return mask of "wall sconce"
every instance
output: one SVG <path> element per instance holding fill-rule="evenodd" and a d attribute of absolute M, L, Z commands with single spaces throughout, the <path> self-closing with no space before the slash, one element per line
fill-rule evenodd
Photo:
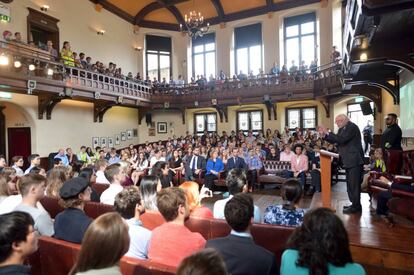
<path fill-rule="evenodd" d="M 360 61 L 365 62 L 366 62 L 368 58 L 367 59 L 367 54 L 366 53 L 362 53 L 360 56 Z"/>
<path fill-rule="evenodd" d="M 100 35 L 104 35 L 105 31 L 106 30 L 100 30 L 96 32 L 98 33 L 96 34 Z"/>
<path fill-rule="evenodd" d="M 142 47 L 140 46 L 138 46 L 134 48 L 136 52 L 137 50 L 139 53 L 142 49 Z"/>
<path fill-rule="evenodd" d="M 44 12 L 47 12 L 49 8 L 49 6 L 48 5 L 44 5 L 40 7 L 40 10 Z"/>

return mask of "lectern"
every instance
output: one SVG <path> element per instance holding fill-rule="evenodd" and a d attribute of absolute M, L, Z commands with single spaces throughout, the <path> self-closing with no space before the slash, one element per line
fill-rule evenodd
<path fill-rule="evenodd" d="M 325 150 L 320 150 L 321 170 L 321 184 L 322 202 L 322 206 L 328 208 L 332 209 L 331 204 L 331 183 L 332 179 L 331 172 L 331 162 L 332 158 L 339 158 L 339 155 Z"/>

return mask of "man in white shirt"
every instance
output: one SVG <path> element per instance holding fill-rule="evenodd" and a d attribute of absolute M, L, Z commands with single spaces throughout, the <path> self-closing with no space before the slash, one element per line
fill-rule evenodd
<path fill-rule="evenodd" d="M 99 159 L 96 163 L 96 171 L 97 169 L 96 176 L 96 181 L 94 182 L 101 184 L 111 184 L 105 176 L 104 172 L 108 165 L 108 161 L 105 159 Z"/>
<path fill-rule="evenodd" d="M 125 220 L 129 227 L 130 244 L 128 252 L 124 255 L 127 256 L 142 259 L 148 259 L 148 252 L 149 242 L 151 238 L 151 231 L 143 227 L 140 219 L 140 215 L 144 213 L 144 207 L 139 193 L 139 189 L 135 186 L 131 186 L 124 189 L 116 195 L 114 205 L 115 211 L 119 213 Z"/>
<path fill-rule="evenodd" d="M 161 150 L 155 149 L 154 154 L 151 158 L 150 161 L 150 168 L 152 168 L 155 164 L 156 163 L 160 161 L 165 161 L 165 158 L 161 156 L 162 154 Z"/>
<path fill-rule="evenodd" d="M 34 221 L 34 229 L 39 235 L 52 236 L 54 235 L 54 225 L 52 220 L 49 214 L 45 211 L 41 209 L 37 208 L 38 201 L 44 197 L 46 184 L 46 178 L 40 175 L 36 174 L 31 174 L 23 176 L 20 180 L 19 185 L 19 189 L 22 195 L 22 202 L 13 211 L 20 211 L 25 212 L 31 215 Z"/>
<path fill-rule="evenodd" d="M 244 170 L 235 168 L 229 171 L 226 180 L 226 184 L 228 188 L 230 195 L 229 197 L 221 200 L 215 201 L 213 209 L 213 214 L 214 218 L 219 219 L 223 219 L 225 218 L 224 214 L 224 210 L 227 203 L 233 196 L 239 193 L 247 193 L 248 191 L 247 178 Z M 260 223 L 261 221 L 260 209 L 254 204 L 254 223 Z"/>
<path fill-rule="evenodd" d="M 37 154 L 33 154 L 28 157 L 28 160 L 30 164 L 29 168 L 26 169 L 24 173 L 25 175 L 29 173 L 30 173 L 31 170 L 35 167 L 39 166 L 40 164 L 40 156 Z"/>
<path fill-rule="evenodd" d="M 117 194 L 123 190 L 123 188 L 121 184 L 125 179 L 125 173 L 123 168 L 122 170 L 119 163 L 115 163 L 107 167 L 104 173 L 106 178 L 108 179 L 110 183 L 110 187 L 105 190 L 101 195 L 100 200 L 100 202 L 105 204 L 114 205 L 114 201 Z"/>

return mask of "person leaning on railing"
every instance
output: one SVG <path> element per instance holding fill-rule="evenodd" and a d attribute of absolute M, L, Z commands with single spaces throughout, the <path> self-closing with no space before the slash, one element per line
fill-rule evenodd
<path fill-rule="evenodd" d="M 61 57 L 63 61 L 64 65 L 74 67 L 75 65 L 75 61 L 73 57 L 73 53 L 71 50 L 70 44 L 67 40 L 63 43 L 63 47 L 60 53 Z"/>

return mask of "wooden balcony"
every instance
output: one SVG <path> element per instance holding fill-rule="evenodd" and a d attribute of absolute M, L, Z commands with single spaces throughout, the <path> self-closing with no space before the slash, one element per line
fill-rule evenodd
<path fill-rule="evenodd" d="M 183 110 L 190 108 L 214 106 L 221 108 L 227 108 L 227 106 L 257 103 L 265 103 L 272 109 L 273 103 L 298 100 L 307 100 L 334 94 L 340 93 L 341 89 L 340 77 L 341 73 L 338 67 L 333 68 L 331 64 L 318 68 L 318 71 L 312 73 L 308 72 L 299 73 L 293 76 L 289 75 L 275 76 L 266 75 L 262 77 L 243 80 L 216 82 L 200 86 L 196 85 L 189 85 L 162 87 L 153 88 L 141 82 L 122 79 L 74 67 L 65 66 L 43 50 L 34 49 L 24 45 L 2 42 L 1 47 L 2 54 L 9 58 L 9 65 L 0 66 L 0 79 L 3 90 L 37 95 L 39 99 L 39 120 L 46 112 L 46 118 L 50 120 L 53 107 L 63 99 L 72 99 L 93 102 L 95 110 L 94 121 L 102 121 L 104 113 L 113 106 L 117 105 L 138 108 L 145 110 L 160 108 L 173 108 Z M 17 68 L 14 64 L 15 59 L 21 61 L 21 66 Z M 35 83 L 35 88 L 28 89 L 29 82 Z M 34 64 L 36 69 L 29 70 L 29 64 Z"/>

